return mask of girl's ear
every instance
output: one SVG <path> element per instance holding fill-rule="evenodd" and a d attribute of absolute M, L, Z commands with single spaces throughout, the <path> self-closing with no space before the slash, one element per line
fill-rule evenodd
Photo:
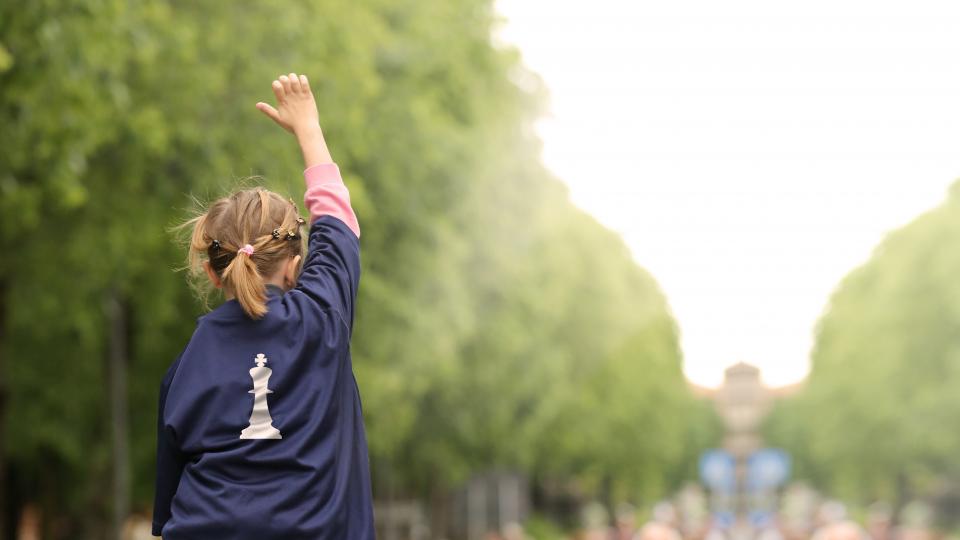
<path fill-rule="evenodd" d="M 222 283 L 221 279 L 212 268 L 209 262 L 205 260 L 202 264 L 205 271 L 208 277 L 215 288 L 220 289 L 222 288 Z"/>
<path fill-rule="evenodd" d="M 292 289 L 295 286 L 299 272 L 301 259 L 301 255 L 296 255 L 295 257 L 289 258 L 284 269 L 283 279 L 284 283 L 284 287 L 288 290 Z"/>

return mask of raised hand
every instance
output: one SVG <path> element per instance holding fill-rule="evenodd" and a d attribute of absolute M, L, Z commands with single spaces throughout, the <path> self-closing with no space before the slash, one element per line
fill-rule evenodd
<path fill-rule="evenodd" d="M 316 103 L 306 75 L 298 75 L 292 72 L 288 75 L 280 75 L 272 84 L 272 89 L 277 101 L 276 108 L 264 102 L 257 102 L 256 107 L 286 130 L 299 136 L 320 128 Z"/>
<path fill-rule="evenodd" d="M 277 100 L 277 108 L 263 102 L 257 102 L 256 107 L 283 128 L 296 136 L 307 168 L 320 164 L 333 163 L 319 123 L 317 106 L 306 76 L 292 73 L 288 75 L 282 75 L 272 82 L 272 88 Z"/>

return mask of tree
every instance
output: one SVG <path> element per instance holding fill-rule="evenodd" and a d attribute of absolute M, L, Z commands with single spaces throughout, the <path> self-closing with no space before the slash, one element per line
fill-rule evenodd
<path fill-rule="evenodd" d="M 960 183 L 954 185 L 945 203 L 886 237 L 868 262 L 845 277 L 832 297 L 828 309 L 818 324 L 812 371 L 803 394 L 782 404 L 770 420 L 771 437 L 798 453 L 802 469 L 827 489 L 861 503 L 880 498 L 903 504 L 909 497 L 929 495 L 942 488 L 946 478 L 955 486 L 960 474 L 955 457 L 960 450 L 960 435 L 951 426 L 960 413 L 960 406 L 955 397 L 960 387 L 960 286 L 955 278 L 960 270 L 960 252 L 953 248 L 960 239 Z"/>
<path fill-rule="evenodd" d="M 676 328 L 654 280 L 634 264 L 620 239 L 571 206 L 564 189 L 543 169 L 531 124 L 541 111 L 544 91 L 520 65 L 518 52 L 491 44 L 494 9 L 488 0 L 353 1 L 193 3 L 77 1 L 0 6 L 0 192 L 0 248 L 17 256 L 0 258 L 0 367 L 8 393 L 1 460 L 11 472 L 4 485 L 11 507 L 39 506 L 47 538 L 103 538 L 125 506 L 146 512 L 151 502 L 157 390 L 163 373 L 189 338 L 202 308 L 175 271 L 184 255 L 165 230 L 186 218 L 195 197 L 205 201 L 235 186 L 239 176 L 299 199 L 303 184 L 295 146 L 253 108 L 277 73 L 293 70 L 310 74 L 324 127 L 363 224 L 363 271 L 353 348 L 377 479 L 390 472 L 406 495 L 428 497 L 487 467 L 503 466 L 585 482 L 630 469 L 616 488 L 627 496 L 669 484 L 661 470 L 682 470 L 681 457 L 669 457 L 692 432 L 664 420 L 674 413 L 697 427 L 706 416 L 683 392 Z M 615 446 L 585 446 L 576 431 L 613 436 L 636 429 Z"/>

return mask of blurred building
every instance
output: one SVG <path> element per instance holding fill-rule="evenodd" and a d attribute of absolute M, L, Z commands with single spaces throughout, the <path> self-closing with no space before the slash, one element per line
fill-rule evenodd
<path fill-rule="evenodd" d="M 751 365 L 740 362 L 726 369 L 723 384 L 714 396 L 716 409 L 724 424 L 725 428 L 723 447 L 740 461 L 763 446 L 759 432 L 763 419 L 769 411 L 772 400 L 770 392 L 761 382 L 759 369 Z"/>

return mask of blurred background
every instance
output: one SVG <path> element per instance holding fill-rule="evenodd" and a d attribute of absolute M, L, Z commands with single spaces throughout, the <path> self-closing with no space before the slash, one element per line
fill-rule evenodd
<path fill-rule="evenodd" d="M 363 277 L 352 349 L 369 438 L 378 537 L 387 540 L 637 539 L 642 540 L 935 540 L 960 538 L 960 183 L 960 38 L 960 8 L 947 1 L 810 0 L 802 3 L 684 0 L 678 2 L 431 0 L 194 1 L 40 0 L 0 4 L 0 539 L 149 539 L 159 382 L 205 310 L 178 272 L 186 253 L 169 232 L 195 204 L 229 191 L 249 175 L 298 201 L 302 194 L 301 160 L 293 140 L 254 110 L 277 74 L 295 71 L 309 74 L 332 153 L 342 169 L 363 227 Z"/>

